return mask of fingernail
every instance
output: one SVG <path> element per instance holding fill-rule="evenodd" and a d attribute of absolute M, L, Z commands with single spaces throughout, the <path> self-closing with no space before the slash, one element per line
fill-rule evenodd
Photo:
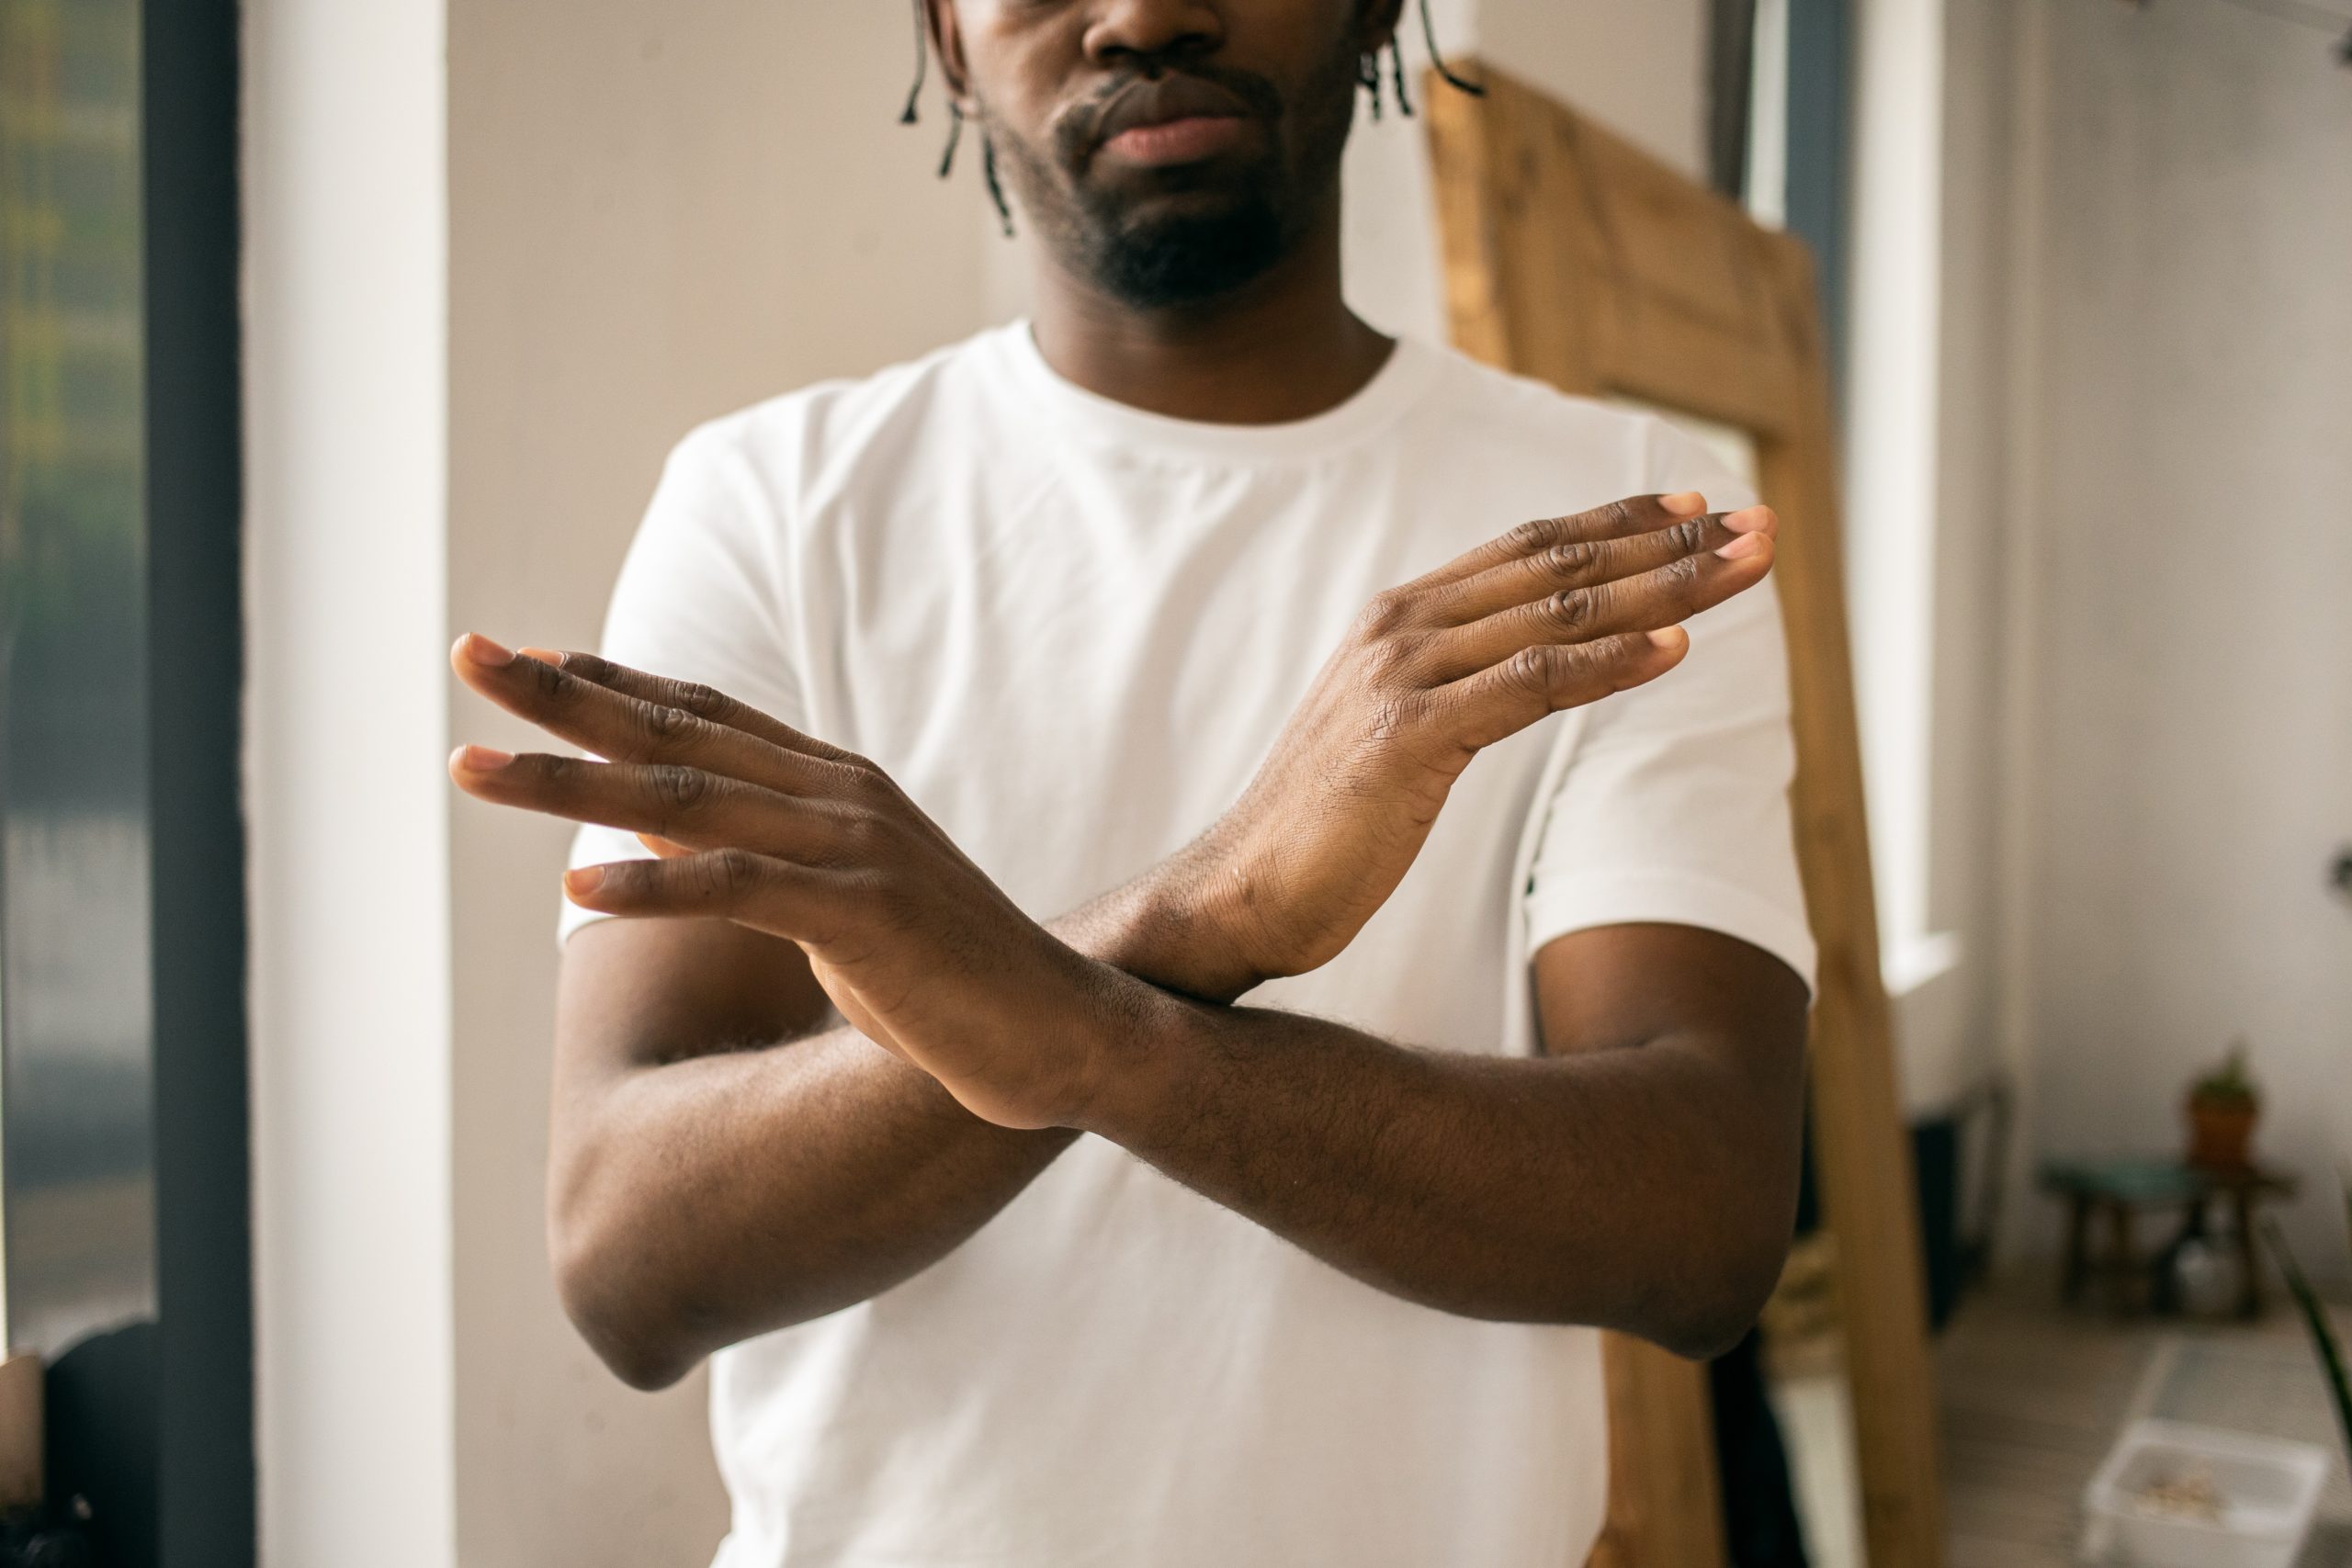
<path fill-rule="evenodd" d="M 1769 506 L 1758 505 L 1727 514 L 1723 520 L 1724 526 L 1732 532 L 1745 534 L 1776 532 L 1777 516 Z"/>
<path fill-rule="evenodd" d="M 1650 643 L 1662 649 L 1671 649 L 1679 647 L 1687 638 L 1687 634 L 1679 626 L 1650 630 L 1645 634 Z"/>
<path fill-rule="evenodd" d="M 557 651 L 526 645 L 520 651 L 523 656 L 537 661 L 560 668 L 564 661 L 564 655 Z"/>
<path fill-rule="evenodd" d="M 451 758 L 453 765 L 473 772 L 493 772 L 510 765 L 515 760 L 513 754 L 497 749 L 469 744 L 458 747 Z"/>
<path fill-rule="evenodd" d="M 1713 552 L 1725 560 L 1741 560 L 1758 556 L 1770 547 L 1770 536 L 1760 533 L 1744 533 Z"/>
<path fill-rule="evenodd" d="M 499 667 L 511 663 L 514 658 L 514 653 L 495 641 L 477 633 L 468 633 L 463 640 L 465 653 L 473 663 L 487 667 Z"/>
<path fill-rule="evenodd" d="M 562 879 L 568 894 L 576 897 L 593 894 L 605 879 L 605 869 L 599 865 L 567 871 Z"/>
<path fill-rule="evenodd" d="M 1705 499 L 1700 491 L 1686 491 L 1660 497 L 1659 503 L 1662 509 L 1676 516 L 1688 517 L 1699 515 L 1706 510 Z"/>

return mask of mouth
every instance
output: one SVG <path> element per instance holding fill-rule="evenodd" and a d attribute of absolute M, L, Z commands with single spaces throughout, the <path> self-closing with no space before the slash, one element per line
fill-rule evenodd
<path fill-rule="evenodd" d="M 1229 90 L 1196 76 L 1173 74 L 1138 82 L 1117 94 L 1104 108 L 1095 127 L 1095 150 L 1119 163 L 1142 167 L 1171 167 L 1207 160 L 1239 148 L 1251 135 L 1254 118 L 1249 105 Z"/>
<path fill-rule="evenodd" d="M 1237 148 L 1246 137 L 1247 122 L 1236 116 L 1190 116 L 1173 120 L 1133 127 L 1105 141 L 1102 151 L 1118 161 L 1150 167 L 1166 167 L 1203 161 Z"/>

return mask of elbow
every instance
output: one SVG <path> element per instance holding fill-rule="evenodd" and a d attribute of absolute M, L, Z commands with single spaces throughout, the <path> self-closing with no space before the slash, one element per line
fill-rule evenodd
<path fill-rule="evenodd" d="M 1675 1300 L 1657 1314 L 1646 1336 L 1677 1356 L 1701 1362 L 1715 1359 L 1736 1347 L 1755 1327 L 1777 1283 L 1789 1249 L 1790 1236 L 1784 1229 L 1722 1239 L 1673 1292 Z"/>
<path fill-rule="evenodd" d="M 550 1226 L 550 1256 L 559 1299 L 566 1315 L 598 1359 L 627 1386 L 641 1392 L 656 1392 L 674 1385 L 697 1365 L 703 1355 L 681 1332 L 685 1314 L 663 1308 L 638 1258 L 617 1241 L 611 1226 L 559 1216 Z"/>

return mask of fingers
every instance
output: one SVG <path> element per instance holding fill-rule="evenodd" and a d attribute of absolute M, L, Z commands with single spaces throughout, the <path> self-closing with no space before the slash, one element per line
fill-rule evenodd
<path fill-rule="evenodd" d="M 811 867 L 740 849 L 726 849 L 667 859 L 623 862 L 575 869 L 563 877 L 567 897 L 584 908 L 622 917 L 722 917 L 789 940 L 820 945 L 832 942 L 856 907 L 848 874 Z"/>
<path fill-rule="evenodd" d="M 848 756 L 841 749 L 799 732 L 753 707 L 707 685 L 653 675 L 583 652 L 524 648 L 521 658 L 479 633 L 461 636 L 452 652 L 452 664 L 470 687 L 515 712 L 508 697 L 533 679 L 546 680 L 529 668 L 534 662 L 570 679 L 656 707 L 675 709 L 709 724 L 743 732 L 783 750 L 835 761 Z M 561 682 L 548 682 L 544 689 L 551 694 L 565 691 Z M 534 713 L 522 715 L 540 723 Z"/>
<path fill-rule="evenodd" d="M 1414 582 L 1414 589 L 1432 589 L 1479 575 L 1494 568 L 1561 546 L 1589 544 L 1624 538 L 1669 527 L 1702 515 L 1706 510 L 1704 498 L 1695 491 L 1668 495 L 1631 497 L 1577 515 L 1532 521 L 1466 553 Z"/>
<path fill-rule="evenodd" d="M 1774 544 L 1769 534 L 1754 533 L 1741 536 L 1737 559 L 1712 552 L 1685 556 L 1641 574 L 1549 594 L 1437 634 L 1427 645 L 1429 678 L 1452 682 L 1500 663 L 1533 646 L 1575 644 L 1673 626 L 1762 581 L 1774 560 Z"/>
<path fill-rule="evenodd" d="M 516 656 L 487 638 L 469 633 L 452 649 L 452 665 L 469 686 L 501 706 L 567 741 L 615 761 L 673 763 L 731 774 L 780 790 L 797 793 L 823 785 L 830 759 L 807 750 L 820 744 L 709 688 L 647 676 L 586 655 Z"/>
<path fill-rule="evenodd" d="M 522 652 L 574 676 L 628 696 L 656 705 L 680 708 L 709 722 L 745 731 L 778 747 L 837 761 L 850 756 L 844 750 L 795 729 L 758 709 L 707 685 L 654 675 L 588 653 L 526 648 Z"/>
<path fill-rule="evenodd" d="M 1678 626 L 1646 633 L 1623 634 L 1572 644 L 1537 644 L 1432 694 L 1434 700 L 1451 710 L 1451 729 L 1473 751 L 1496 743 L 1554 712 L 1584 705 L 1655 680 L 1678 665 L 1689 651 L 1689 635 Z"/>
<path fill-rule="evenodd" d="M 513 755 L 484 747 L 466 746 L 451 755 L 452 779 L 468 793 L 491 803 L 628 829 L 691 852 L 732 845 L 814 863 L 827 863 L 842 854 L 860 832 L 861 813 L 842 803 L 791 795 L 713 772 L 682 765 L 608 762 L 545 754 Z"/>
<path fill-rule="evenodd" d="M 1761 547 L 1741 541 L 1777 536 L 1778 517 L 1770 508 L 1758 506 L 1726 514 L 1700 515 L 1621 538 L 1558 543 L 1514 557 L 1469 578 L 1451 583 L 1431 598 L 1428 613 L 1438 625 L 1462 625 L 1555 594 L 1634 577 L 1686 558 L 1729 555 L 1724 558 L 1740 558 Z"/>

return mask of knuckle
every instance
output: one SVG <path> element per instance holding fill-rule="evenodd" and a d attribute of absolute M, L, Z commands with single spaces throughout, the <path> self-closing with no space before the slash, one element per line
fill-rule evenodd
<path fill-rule="evenodd" d="M 733 705 L 732 700 L 715 688 L 699 682 L 685 682 L 680 684 L 673 694 L 674 705 L 692 716 L 714 722 L 724 722 Z"/>
<path fill-rule="evenodd" d="M 1514 527 L 1506 536 L 1506 544 L 1523 553 L 1533 553 L 1541 550 L 1559 540 L 1566 525 L 1566 521 L 1557 516 L 1528 521 Z"/>
<path fill-rule="evenodd" d="M 1555 649 L 1537 644 L 1530 649 L 1521 649 L 1503 663 L 1503 684 L 1525 698 L 1548 706 L 1553 700 L 1553 688 L 1559 679 L 1555 663 Z"/>
<path fill-rule="evenodd" d="M 699 770 L 676 764 L 665 764 L 652 768 L 649 780 L 657 797 L 664 807 L 673 814 L 690 811 L 702 805 L 711 794 L 712 777 Z"/>
<path fill-rule="evenodd" d="M 637 719 L 641 739 L 652 750 L 664 750 L 675 749 L 697 728 L 698 721 L 683 708 L 656 705 L 645 705 L 637 709 Z"/>
<path fill-rule="evenodd" d="M 1556 593 L 1543 603 L 1543 615 L 1549 629 L 1559 636 L 1573 637 L 1581 635 L 1593 624 L 1601 596 L 1593 590 L 1579 589 Z"/>
<path fill-rule="evenodd" d="M 846 754 L 832 765 L 842 778 L 842 785 L 832 795 L 853 814 L 888 820 L 912 808 L 910 802 L 889 773 L 862 756 Z"/>
<path fill-rule="evenodd" d="M 1401 590 L 1390 589 L 1376 594 L 1365 604 L 1358 618 L 1357 632 L 1360 638 L 1367 642 L 1375 642 L 1398 629 L 1408 619 L 1410 600 Z"/>
<path fill-rule="evenodd" d="M 1673 525 L 1668 531 L 1671 547 L 1679 558 L 1693 556 L 1704 547 L 1713 524 L 1712 519 L 1702 516 Z"/>
<path fill-rule="evenodd" d="M 1540 558 L 1540 568 L 1544 576 L 1555 582 L 1581 581 L 1600 565 L 1601 552 L 1596 544 L 1579 541 L 1559 544 L 1547 550 Z"/>
<path fill-rule="evenodd" d="M 1547 645 L 1536 645 L 1521 649 L 1508 660 L 1500 673 L 1508 685 L 1529 695 L 1547 700 L 1557 679 L 1557 649 Z"/>
<path fill-rule="evenodd" d="M 576 691 L 572 677 L 556 664 L 535 660 L 529 661 L 533 667 L 529 671 L 533 686 L 539 697 L 553 702 L 572 695 Z"/>
<path fill-rule="evenodd" d="M 1361 657 L 1360 670 L 1365 682 L 1377 690 L 1409 682 L 1413 656 L 1413 644 L 1391 633 L 1377 637 L 1366 642 Z"/>
<path fill-rule="evenodd" d="M 1660 572 L 1661 584 L 1668 592 L 1678 596 L 1687 596 L 1696 590 L 1701 581 L 1702 558 L 1695 555 L 1685 555 L 1668 564 Z"/>
<path fill-rule="evenodd" d="M 1587 514 L 1590 521 L 1599 527 L 1611 533 L 1623 532 L 1634 526 L 1638 521 L 1634 501 L 1629 499 L 1621 499 L 1610 502 Z"/>
<path fill-rule="evenodd" d="M 889 820 L 876 811 L 870 809 L 857 809 L 845 814 L 839 829 L 839 840 L 854 859 L 870 861 L 891 839 L 891 831 Z"/>
<path fill-rule="evenodd" d="M 878 808 L 894 801 L 898 795 L 897 787 L 887 773 L 869 760 L 860 755 L 848 754 L 840 762 L 849 772 L 850 792 L 853 799 L 864 803 L 870 808 Z"/>
<path fill-rule="evenodd" d="M 758 856 L 740 848 L 729 848 L 706 856 L 699 863 L 700 891 L 705 897 L 715 901 L 730 902 L 748 896 L 761 882 L 763 869 Z"/>

